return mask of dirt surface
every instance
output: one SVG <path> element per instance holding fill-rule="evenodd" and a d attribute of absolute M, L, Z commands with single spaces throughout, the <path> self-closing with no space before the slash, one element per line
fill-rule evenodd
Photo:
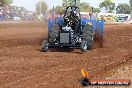
<path fill-rule="evenodd" d="M 29 23 L 11 23 L 13 24 L 7 23 L 1 23 L 0 26 L 0 88 L 71 88 L 76 87 L 74 88 L 79 88 L 81 87 L 79 83 L 82 77 L 81 72 L 82 71 L 80 71 L 82 67 L 90 72 L 90 76 L 92 79 L 103 76 L 103 74 L 112 69 L 120 66 L 120 65 L 125 63 L 132 59 L 132 24 L 111 24 L 113 25 L 107 24 L 105 25 L 104 44 L 104 48 L 96 48 L 92 50 L 85 53 L 83 53 L 78 49 L 72 50 L 74 51 L 63 49 L 50 49 L 47 53 L 39 51 L 41 50 L 41 42 L 45 39 L 47 38 L 47 28 L 46 24 L 41 24 L 33 23 L 27 22 Z"/>

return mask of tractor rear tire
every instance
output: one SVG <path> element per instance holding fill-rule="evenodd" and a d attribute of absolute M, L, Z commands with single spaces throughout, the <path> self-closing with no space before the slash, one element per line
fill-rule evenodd
<path fill-rule="evenodd" d="M 87 42 L 87 48 L 88 50 L 92 50 L 93 40 L 93 30 L 92 26 L 86 25 L 85 26 L 82 31 L 82 40 Z"/>
<path fill-rule="evenodd" d="M 57 38 L 59 37 L 59 33 L 60 27 L 58 24 L 54 24 L 51 28 L 51 29 L 49 33 L 49 41 L 50 43 L 54 43 Z"/>

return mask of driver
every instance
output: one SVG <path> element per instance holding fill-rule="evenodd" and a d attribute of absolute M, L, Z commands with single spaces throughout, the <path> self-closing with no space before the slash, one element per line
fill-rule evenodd
<path fill-rule="evenodd" d="M 66 20 L 65 23 L 66 21 L 66 26 L 70 26 L 75 32 L 78 32 L 79 28 L 78 30 L 79 26 L 79 22 L 78 17 L 75 11 L 71 10 L 73 11 L 70 11 L 70 16 L 68 16 L 64 19 Z"/>

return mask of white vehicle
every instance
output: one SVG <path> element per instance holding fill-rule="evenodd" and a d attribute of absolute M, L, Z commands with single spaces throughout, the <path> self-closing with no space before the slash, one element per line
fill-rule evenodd
<path fill-rule="evenodd" d="M 19 17 L 13 17 L 13 20 L 16 21 L 20 21 L 22 19 Z"/>

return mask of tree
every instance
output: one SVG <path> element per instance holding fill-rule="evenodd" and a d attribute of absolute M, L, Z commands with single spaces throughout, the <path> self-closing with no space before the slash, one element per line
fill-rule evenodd
<path fill-rule="evenodd" d="M 55 13 L 61 15 L 59 14 L 63 12 L 63 7 L 61 6 L 56 6 L 55 9 Z M 54 9 L 52 9 L 48 10 L 49 13 L 52 14 L 53 10 Z"/>
<path fill-rule="evenodd" d="M 119 4 L 116 9 L 116 13 L 120 13 L 123 14 L 121 13 L 126 14 L 130 14 L 131 13 L 131 9 L 130 5 L 129 5 L 126 3 L 121 3 L 123 4 Z"/>
<path fill-rule="evenodd" d="M 97 13 L 95 12 L 100 13 L 101 12 L 100 8 L 94 8 L 94 11 L 92 12 Z"/>
<path fill-rule="evenodd" d="M 0 6 L 8 5 L 13 3 L 13 0 L 0 0 Z"/>
<path fill-rule="evenodd" d="M 106 11 L 110 13 L 113 12 L 114 8 L 115 10 L 115 3 L 110 0 L 106 0 L 104 1 L 101 3 L 100 3 L 99 7 L 101 8 L 105 8 Z"/>
<path fill-rule="evenodd" d="M 53 9 L 49 9 L 51 10 L 48 10 L 49 14 L 52 14 Z"/>
<path fill-rule="evenodd" d="M 75 0 L 62 0 L 63 2 L 63 6 L 64 10 L 67 6 L 71 6 L 75 5 Z M 79 6 L 80 4 L 80 0 L 76 0 L 76 6 Z"/>
<path fill-rule="evenodd" d="M 42 14 L 45 14 L 47 10 L 48 7 L 47 4 L 43 1 L 39 2 L 36 4 L 36 9 L 37 13 Z M 40 13 L 40 12 L 41 12 L 42 13 Z"/>
<path fill-rule="evenodd" d="M 13 3 L 13 0 L 4 0 L 4 3 L 5 5 L 8 4 L 6 5 L 11 4 Z"/>
<path fill-rule="evenodd" d="M 132 0 L 130 0 L 130 5 L 132 9 Z"/>
<path fill-rule="evenodd" d="M 58 14 L 62 13 L 63 9 L 63 7 L 61 6 L 56 6 L 55 9 L 55 13 Z"/>
<path fill-rule="evenodd" d="M 92 9 L 90 5 L 88 4 L 90 3 L 84 2 L 80 3 L 80 4 L 79 8 L 80 6 L 80 11 L 85 12 L 91 11 Z"/>
<path fill-rule="evenodd" d="M 130 0 L 131 12 L 131 18 L 132 16 L 132 0 Z"/>

